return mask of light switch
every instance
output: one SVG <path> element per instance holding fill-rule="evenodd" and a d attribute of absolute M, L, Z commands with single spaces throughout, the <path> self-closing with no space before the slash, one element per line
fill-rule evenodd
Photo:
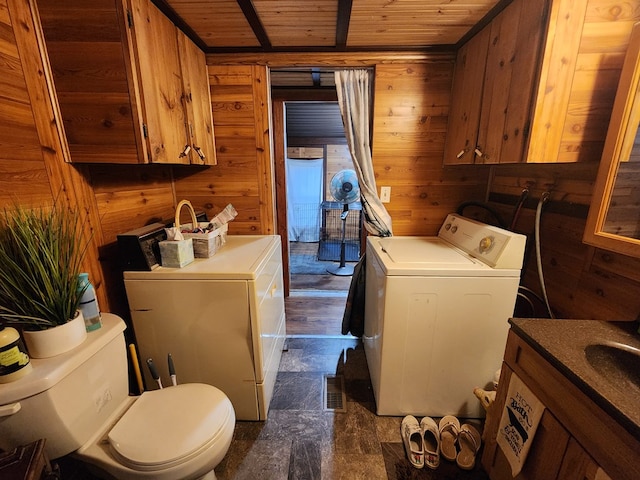
<path fill-rule="evenodd" d="M 389 186 L 382 186 L 380 192 L 380 198 L 382 203 L 389 203 L 390 201 L 390 197 L 391 187 Z"/>

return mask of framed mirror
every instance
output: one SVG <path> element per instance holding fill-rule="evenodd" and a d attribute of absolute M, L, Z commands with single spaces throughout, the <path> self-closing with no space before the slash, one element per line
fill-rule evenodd
<path fill-rule="evenodd" d="M 593 193 L 583 241 L 597 247 L 640 258 L 640 67 L 640 22 L 634 26 L 625 58 L 597 177 Z"/>

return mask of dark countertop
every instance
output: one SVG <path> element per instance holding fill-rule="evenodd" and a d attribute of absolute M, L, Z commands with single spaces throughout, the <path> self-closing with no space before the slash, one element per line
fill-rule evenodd
<path fill-rule="evenodd" d="M 640 348 L 640 336 L 637 332 L 638 324 L 634 322 L 609 322 L 593 320 L 582 320 L 518 319 L 510 319 L 513 330 L 572 382 L 636 438 L 640 440 L 640 389 L 628 384 L 622 387 L 625 381 L 614 372 L 605 377 L 599 373 L 589 364 L 584 348 L 591 344 L 610 342 L 616 342 Z"/>

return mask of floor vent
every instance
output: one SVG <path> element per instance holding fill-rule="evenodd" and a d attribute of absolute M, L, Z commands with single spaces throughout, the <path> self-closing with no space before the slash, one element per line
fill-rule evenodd
<path fill-rule="evenodd" d="M 324 386 L 323 390 L 324 410 L 338 412 L 346 412 L 346 396 L 344 390 L 344 378 L 340 375 L 324 375 Z"/>

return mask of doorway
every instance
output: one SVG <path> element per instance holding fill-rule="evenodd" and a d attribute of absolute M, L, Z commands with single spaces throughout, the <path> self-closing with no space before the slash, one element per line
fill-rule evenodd
<path fill-rule="evenodd" d="M 326 226 L 328 210 L 322 208 L 331 200 L 328 186 L 332 176 L 342 168 L 354 168 L 345 138 L 332 71 L 322 72 L 320 82 L 313 85 L 310 69 L 302 70 L 271 70 L 271 77 L 274 120 L 274 139 L 276 166 L 276 196 L 278 203 L 278 230 L 288 248 L 288 255 L 282 261 L 287 264 L 289 288 L 285 303 L 288 335 L 341 336 L 342 319 L 351 277 L 331 275 L 328 271 L 339 259 L 319 258 L 318 252 L 323 239 L 323 230 Z M 286 213 L 280 206 L 287 204 Z"/>

